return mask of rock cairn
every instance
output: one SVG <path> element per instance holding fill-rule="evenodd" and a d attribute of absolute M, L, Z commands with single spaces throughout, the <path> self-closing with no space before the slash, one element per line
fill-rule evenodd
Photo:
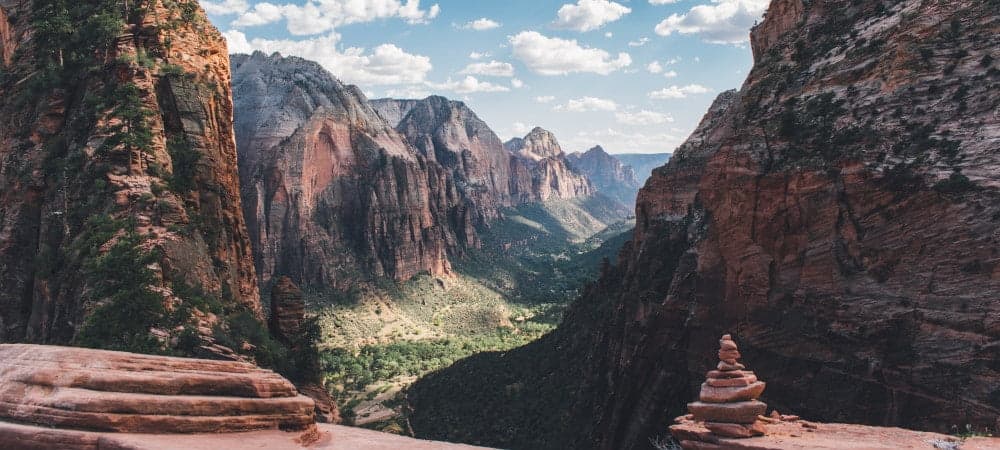
<path fill-rule="evenodd" d="M 758 420 L 758 416 L 765 414 L 767 405 L 757 400 L 765 389 L 765 383 L 758 380 L 754 373 L 738 362 L 741 357 L 736 344 L 727 333 L 720 341 L 719 360 L 716 370 L 712 370 L 707 373 L 707 380 L 702 384 L 699 401 L 688 404 L 689 410 L 695 420 L 703 421 L 707 429 L 719 437 L 742 438 L 765 435 L 764 423 Z"/>
<path fill-rule="evenodd" d="M 290 341 L 300 330 L 301 326 L 305 319 L 305 306 L 302 292 L 289 277 L 283 275 L 274 285 L 271 292 L 271 311 L 269 326 L 272 334 L 285 341 Z"/>

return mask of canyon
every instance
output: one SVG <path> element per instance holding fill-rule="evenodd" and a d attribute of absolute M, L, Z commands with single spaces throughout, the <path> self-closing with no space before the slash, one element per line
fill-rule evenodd
<path fill-rule="evenodd" d="M 584 198 L 597 194 L 586 177 L 570 168 L 553 134 L 538 128 L 521 140 L 530 144 L 525 148 L 507 149 L 494 132 L 463 103 L 436 96 L 421 100 L 367 99 L 357 87 L 344 85 L 317 64 L 297 58 L 259 53 L 232 56 L 236 131 L 244 209 L 261 285 L 265 290 L 274 277 L 286 276 L 306 288 L 340 290 L 384 276 L 402 282 L 422 273 L 449 275 L 452 271 L 453 260 L 480 246 L 480 230 L 501 219 L 503 209 L 527 203 Z"/>
<path fill-rule="evenodd" d="M 998 381 L 997 265 L 997 143 L 1000 138 L 996 96 L 1000 75 L 994 61 L 1000 23 L 989 2 L 872 2 L 776 0 L 751 37 L 757 61 L 741 89 L 721 94 L 690 138 L 648 181 L 637 197 L 635 234 L 614 265 L 573 304 L 557 331 L 523 348 L 501 354 L 479 355 L 424 378 L 411 388 L 412 422 L 418 436 L 522 448 L 645 448 L 695 396 L 719 334 L 730 333 L 740 340 L 742 353 L 769 387 L 762 398 L 774 408 L 815 420 L 855 422 L 941 431 L 966 425 L 995 429 L 1000 412 Z M 475 378 L 475 388 L 461 388 Z"/>

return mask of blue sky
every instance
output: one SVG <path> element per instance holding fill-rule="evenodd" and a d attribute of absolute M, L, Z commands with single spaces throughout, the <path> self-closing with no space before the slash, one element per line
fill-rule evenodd
<path fill-rule="evenodd" d="M 567 152 L 583 150 L 599 144 L 612 153 L 644 153 L 671 152 L 692 130 L 718 92 L 739 87 L 753 62 L 747 39 L 750 26 L 760 18 L 770 0 L 277 0 L 201 0 L 213 23 L 224 33 L 233 52 L 260 50 L 316 60 L 344 82 L 358 85 L 371 97 L 421 98 L 432 93 L 464 101 L 504 139 L 523 135 L 536 125 L 553 131 Z"/>

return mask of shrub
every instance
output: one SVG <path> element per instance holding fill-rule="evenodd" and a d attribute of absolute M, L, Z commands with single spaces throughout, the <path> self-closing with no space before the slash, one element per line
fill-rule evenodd
<path fill-rule="evenodd" d="M 948 194 L 961 194 L 979 189 L 969 178 L 957 171 L 950 175 L 948 179 L 942 180 L 934 185 L 934 189 L 941 193 Z"/>

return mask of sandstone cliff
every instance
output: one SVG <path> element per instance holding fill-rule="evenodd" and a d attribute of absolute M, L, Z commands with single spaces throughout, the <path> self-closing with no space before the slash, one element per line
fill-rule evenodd
<path fill-rule="evenodd" d="M 129 7 L 126 15 L 118 2 L 86 2 L 71 8 L 56 0 L 19 1 L 0 0 L 0 269 L 0 341 L 70 342 L 93 312 L 121 318 L 92 328 L 90 337 L 115 339 L 116 326 L 135 327 L 138 339 L 169 312 L 189 305 L 172 291 L 193 287 L 231 307 L 239 305 L 260 316 L 259 296 L 240 204 L 226 46 L 220 34 L 209 23 L 194 0 L 156 1 Z"/>
<path fill-rule="evenodd" d="M 588 196 L 597 192 L 586 176 L 567 165 L 567 156 L 552 133 L 537 126 L 523 138 L 515 138 L 503 144 L 514 156 L 511 165 L 511 190 L 521 202 L 545 201 L 551 199 L 565 199 Z"/>
<path fill-rule="evenodd" d="M 304 286 L 342 289 L 373 274 L 403 280 L 423 271 L 441 275 L 450 271 L 448 254 L 460 254 L 465 245 L 474 245 L 473 218 L 457 184 L 448 171 L 433 160 L 416 151 L 370 105 L 358 88 L 341 84 L 317 64 L 303 59 L 258 53 L 232 56 L 237 133 L 244 205 L 262 286 L 268 286 L 272 277 L 286 275 Z"/>
<path fill-rule="evenodd" d="M 633 206 L 640 186 L 633 168 L 624 164 L 616 157 L 607 153 L 601 146 L 596 146 L 583 153 L 575 152 L 566 156 L 571 167 L 586 175 L 597 191 L 601 192 L 617 200 L 626 205 Z"/>
<path fill-rule="evenodd" d="M 844 0 L 777 1 L 752 39 L 757 60 L 741 91 L 722 94 L 693 135 L 664 168 L 656 171 L 638 196 L 635 238 L 612 268 L 573 307 L 556 333 L 519 351 L 467 361 L 414 387 L 414 428 L 419 436 L 448 436 L 428 419 L 493 436 L 478 442 L 516 442 L 522 447 L 556 447 L 567 439 L 583 448 L 643 448 L 693 398 L 719 334 L 731 332 L 741 341 L 744 357 L 769 384 L 764 398 L 772 407 L 811 419 L 893 425 L 945 431 L 954 425 L 997 428 L 1000 336 L 996 221 L 1000 214 L 1000 117 L 996 114 L 1000 73 L 997 68 L 1000 28 L 996 2 L 952 1 L 853 2 Z M 470 393 L 449 391 L 450 399 L 433 401 L 443 383 L 462 386 L 461 373 L 479 380 L 477 397 L 505 396 L 517 405 L 504 404 L 505 411 L 521 411 L 525 417 L 512 420 L 504 411 L 472 410 L 453 399 Z M 528 431 L 547 424 L 560 430 L 519 441 Z M 553 407 L 530 402 L 543 394 L 553 398 Z M 488 420 L 498 425 L 475 429 Z"/>

